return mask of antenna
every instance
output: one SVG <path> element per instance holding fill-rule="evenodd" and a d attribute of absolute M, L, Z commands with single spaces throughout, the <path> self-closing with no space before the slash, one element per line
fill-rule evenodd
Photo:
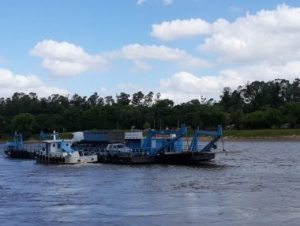
<path fill-rule="evenodd" d="M 56 133 L 54 129 L 53 132 L 53 140 L 56 140 Z"/>

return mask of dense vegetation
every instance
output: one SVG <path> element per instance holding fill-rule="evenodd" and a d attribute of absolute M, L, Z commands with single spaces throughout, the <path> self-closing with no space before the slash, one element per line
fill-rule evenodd
<path fill-rule="evenodd" d="M 151 92 L 145 94 L 140 91 L 131 95 L 122 92 L 115 98 L 111 96 L 100 97 L 96 92 L 89 97 L 74 94 L 71 98 L 55 94 L 45 98 L 40 98 L 34 93 L 14 93 L 11 98 L 0 98 L 0 127 L 3 133 L 9 133 L 15 130 L 26 132 L 53 131 L 72 131 L 92 129 L 128 129 L 132 127 L 137 129 L 156 128 L 176 128 L 181 122 L 193 127 L 199 126 L 207 129 L 212 128 L 221 123 L 225 128 L 246 129 L 279 128 L 283 127 L 290 128 L 297 128 L 300 124 L 300 79 L 296 79 L 292 83 L 287 80 L 279 79 L 270 82 L 257 81 L 238 87 L 235 91 L 225 87 L 218 101 L 203 98 L 193 99 L 188 102 L 176 105 L 169 99 L 161 99 L 159 93 L 155 94 Z"/>

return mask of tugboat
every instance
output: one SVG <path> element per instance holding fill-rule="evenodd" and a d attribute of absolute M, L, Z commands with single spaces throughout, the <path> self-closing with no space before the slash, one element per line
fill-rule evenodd
<path fill-rule="evenodd" d="M 35 150 L 32 149 L 32 150 L 25 148 L 25 144 L 24 146 L 23 141 L 22 135 L 23 134 L 15 132 L 14 135 L 14 140 L 12 141 L 7 142 L 5 145 L 4 153 L 9 157 L 13 158 L 28 159 L 34 159 L 35 157 Z"/>
<path fill-rule="evenodd" d="M 46 145 L 36 153 L 36 161 L 39 163 L 45 163 L 66 164 L 70 164 L 89 163 L 93 163 L 98 161 L 97 156 L 96 154 L 88 154 L 86 153 L 82 150 L 76 150 L 72 148 L 73 140 L 66 140 L 60 139 L 59 134 L 54 131 L 52 135 L 52 139 L 43 139 L 43 143 Z M 40 137 L 44 137 L 43 135 Z"/>

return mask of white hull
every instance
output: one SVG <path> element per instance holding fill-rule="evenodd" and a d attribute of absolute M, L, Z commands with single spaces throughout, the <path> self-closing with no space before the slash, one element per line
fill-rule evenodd
<path fill-rule="evenodd" d="M 66 162 L 67 164 L 71 164 L 88 163 L 93 163 L 98 162 L 98 156 L 96 155 L 93 155 L 89 156 L 83 156 L 75 157 L 71 156 L 70 158 L 66 158 Z"/>
<path fill-rule="evenodd" d="M 75 152 L 71 154 L 61 153 L 53 153 L 50 155 L 37 155 L 36 158 L 37 162 L 42 163 L 47 163 L 66 164 L 79 164 L 90 163 L 94 163 L 98 161 L 98 159 L 97 155 L 83 156 L 78 156 L 80 155 L 76 152 Z"/>
<path fill-rule="evenodd" d="M 40 150 L 40 151 L 36 153 L 36 158 L 37 162 L 43 163 L 47 163 L 68 164 L 73 164 L 90 163 L 94 163 L 98 161 L 98 158 L 96 154 L 87 155 L 83 155 L 81 152 L 73 150 L 70 143 L 63 143 L 60 141 L 55 140 L 53 141 L 47 141 L 46 146 L 47 147 Z M 62 147 L 63 147 L 69 151 L 70 152 L 66 152 Z"/>

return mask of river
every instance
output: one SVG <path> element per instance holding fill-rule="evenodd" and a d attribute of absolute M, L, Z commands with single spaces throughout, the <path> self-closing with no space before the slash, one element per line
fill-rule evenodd
<path fill-rule="evenodd" d="M 37 164 L 31 160 L 15 160 L 4 157 L 2 150 L 0 154 L 0 225 L 73 225 L 151 225 L 155 226 L 212 225 L 299 225 L 300 219 L 300 142 L 294 141 L 234 141 L 225 143 L 225 148 L 230 152 L 217 154 L 215 161 L 210 164 L 195 167 L 163 165 L 129 166 L 125 165 L 96 164 L 78 165 L 45 165 Z"/>

